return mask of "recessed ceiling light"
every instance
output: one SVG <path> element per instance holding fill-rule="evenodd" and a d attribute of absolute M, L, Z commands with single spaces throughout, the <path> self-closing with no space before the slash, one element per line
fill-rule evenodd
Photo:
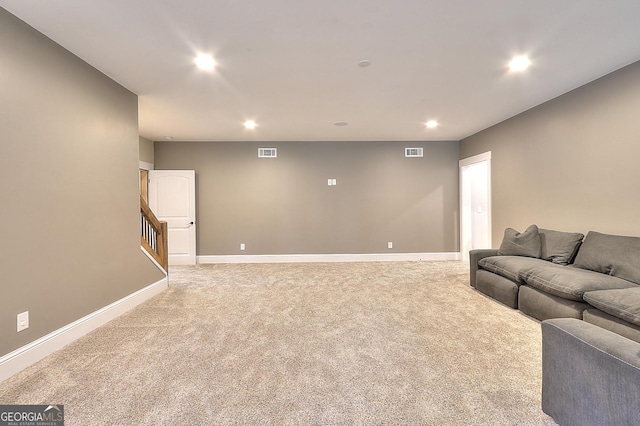
<path fill-rule="evenodd" d="M 257 127 L 257 123 L 253 120 L 248 120 L 243 123 L 243 124 L 245 128 L 251 130 L 256 128 Z"/>
<path fill-rule="evenodd" d="M 435 120 L 430 120 L 425 123 L 426 127 L 431 129 L 435 128 L 440 124 Z"/>
<path fill-rule="evenodd" d="M 531 62 L 527 56 L 522 55 L 520 56 L 515 56 L 509 63 L 509 69 L 514 72 L 520 72 L 526 70 L 531 64 Z"/>
<path fill-rule="evenodd" d="M 210 71 L 214 69 L 216 65 L 216 62 L 212 56 L 208 54 L 201 54 L 203 53 L 196 55 L 195 62 L 196 64 L 199 69 L 206 71 Z"/>
<path fill-rule="evenodd" d="M 361 67 L 367 67 L 371 66 L 372 62 L 369 60 L 362 60 L 358 62 L 358 66 Z"/>
<path fill-rule="evenodd" d="M 334 125 L 339 127 L 343 127 L 348 125 L 348 122 L 344 121 L 338 121 L 334 123 Z"/>

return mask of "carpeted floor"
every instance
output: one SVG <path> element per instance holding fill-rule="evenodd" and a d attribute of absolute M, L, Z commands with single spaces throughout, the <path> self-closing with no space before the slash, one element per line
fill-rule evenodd
<path fill-rule="evenodd" d="M 67 425 L 527 425 L 555 425 L 540 409 L 541 359 L 539 323 L 480 295 L 468 286 L 468 265 L 461 262 L 372 262 L 368 263 L 204 265 L 170 268 L 170 289 L 0 384 L 0 404 L 64 404 Z"/>

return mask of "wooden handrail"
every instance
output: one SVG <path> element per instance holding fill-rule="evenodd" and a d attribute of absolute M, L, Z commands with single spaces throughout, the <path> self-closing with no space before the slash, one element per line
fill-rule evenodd
<path fill-rule="evenodd" d="M 162 267 L 166 271 L 168 271 L 168 249 L 167 226 L 167 222 L 163 221 L 159 221 L 142 196 L 140 196 L 141 230 L 141 245 Z"/>

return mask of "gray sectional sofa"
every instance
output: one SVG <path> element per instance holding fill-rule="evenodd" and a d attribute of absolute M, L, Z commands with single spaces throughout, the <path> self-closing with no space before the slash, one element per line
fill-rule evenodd
<path fill-rule="evenodd" d="M 479 291 L 505 304 L 539 320 L 554 318 L 573 318 L 582 319 L 640 342 L 640 237 L 610 235 L 591 231 L 584 239 L 582 234 L 540 229 L 533 225 L 521 234 L 509 228 L 499 249 L 471 250 L 470 255 L 470 284 Z"/>
<path fill-rule="evenodd" d="M 541 229 L 533 225 L 523 232 L 507 229 L 499 249 L 474 250 L 470 252 L 470 283 L 476 290 L 528 315 L 542 321 L 543 372 L 542 409 L 561 425 L 640 425 L 640 237 L 610 235 L 591 231 L 583 238 L 583 234 Z"/>
<path fill-rule="evenodd" d="M 590 323 L 573 318 L 560 318 L 542 321 L 542 410 L 549 415 L 561 426 L 640 426 L 640 343 L 634 341 Z"/>

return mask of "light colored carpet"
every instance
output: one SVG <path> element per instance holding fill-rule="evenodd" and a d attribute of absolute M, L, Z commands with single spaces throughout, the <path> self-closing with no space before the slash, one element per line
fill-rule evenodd
<path fill-rule="evenodd" d="M 555 425 L 540 409 L 541 375 L 540 324 L 475 292 L 468 284 L 468 265 L 462 262 L 375 262 L 367 263 L 204 265 L 170 268 L 170 288 L 149 301 L 0 384 L 0 404 L 64 404 L 67 425 L 535 425 Z"/>

